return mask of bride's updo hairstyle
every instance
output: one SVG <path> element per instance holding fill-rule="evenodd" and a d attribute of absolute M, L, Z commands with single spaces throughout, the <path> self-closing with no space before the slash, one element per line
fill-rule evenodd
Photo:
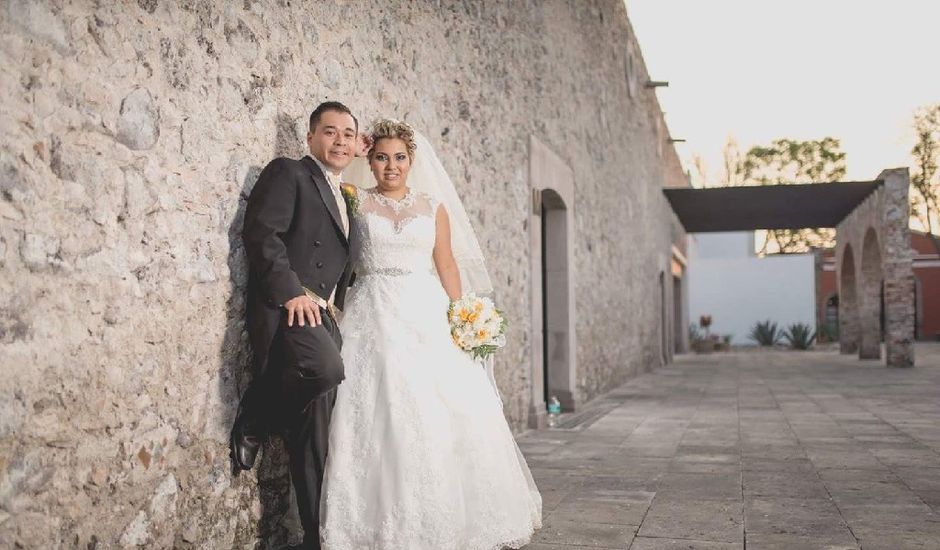
<path fill-rule="evenodd" d="M 371 129 L 370 136 L 372 143 L 368 155 L 369 160 L 371 161 L 375 150 L 375 146 L 379 140 L 386 139 L 398 139 L 405 143 L 409 158 L 413 161 L 416 148 L 415 133 L 413 128 L 407 123 L 391 119 L 383 119 L 376 122 Z"/>

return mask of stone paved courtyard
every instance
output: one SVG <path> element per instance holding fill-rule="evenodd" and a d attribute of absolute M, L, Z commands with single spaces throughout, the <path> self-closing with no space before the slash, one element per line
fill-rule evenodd
<path fill-rule="evenodd" d="M 680 357 L 673 364 L 637 378 L 564 419 L 562 428 L 528 433 L 519 440 L 544 497 L 544 527 L 526 550 L 552 550 L 593 548 L 647 550 L 861 549 L 865 550 L 940 549 L 940 344 L 919 344 L 917 368 L 888 370 L 876 361 L 862 361 L 830 351 L 796 352 L 744 352 Z"/>

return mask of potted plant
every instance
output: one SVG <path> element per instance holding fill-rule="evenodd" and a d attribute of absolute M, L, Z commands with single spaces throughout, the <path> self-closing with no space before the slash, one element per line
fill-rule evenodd
<path fill-rule="evenodd" d="M 690 338 L 693 351 L 700 353 L 709 353 L 715 350 L 715 341 L 710 333 L 709 328 L 712 322 L 710 315 L 702 315 L 699 320 L 699 324 L 704 331 L 700 330 L 694 323 L 690 326 Z"/>
<path fill-rule="evenodd" d="M 706 337 L 710 337 L 710 327 L 712 323 L 712 319 L 711 315 L 706 315 L 702 314 L 699 323 L 704 330 Z"/>

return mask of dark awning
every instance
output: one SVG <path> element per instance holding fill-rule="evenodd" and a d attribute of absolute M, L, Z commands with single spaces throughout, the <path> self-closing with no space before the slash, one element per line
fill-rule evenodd
<path fill-rule="evenodd" d="M 664 188 L 664 193 L 687 232 L 743 231 L 747 230 L 768 229 L 834 228 L 884 181 L 877 180 L 868 182 L 848 182 L 709 188 Z"/>

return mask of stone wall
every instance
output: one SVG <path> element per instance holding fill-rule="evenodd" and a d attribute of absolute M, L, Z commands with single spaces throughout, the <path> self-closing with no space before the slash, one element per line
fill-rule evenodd
<path fill-rule="evenodd" d="M 227 437 L 249 356 L 243 322 L 246 263 L 239 235 L 246 196 L 263 165 L 276 155 L 300 156 L 308 113 L 322 99 L 339 99 L 353 107 L 363 122 L 384 115 L 407 119 L 428 136 L 456 182 L 488 256 L 500 303 L 512 320 L 510 343 L 496 362 L 507 417 L 516 430 L 525 425 L 529 396 L 529 275 L 526 222 L 531 200 L 526 177 L 528 136 L 535 135 L 569 163 L 576 179 L 578 390 L 585 400 L 660 362 L 658 273 L 669 268 L 670 243 L 683 237 L 659 189 L 666 182 L 685 181 L 673 151 L 621 0 L 351 2 L 181 0 L 177 1 L 3 0 L 0 4 L 2 95 L 0 106 L 0 361 L 0 546 L 31 548 L 248 548 L 281 545 L 292 536 L 284 463 L 274 443 L 259 473 L 234 478 L 229 471 Z"/>

